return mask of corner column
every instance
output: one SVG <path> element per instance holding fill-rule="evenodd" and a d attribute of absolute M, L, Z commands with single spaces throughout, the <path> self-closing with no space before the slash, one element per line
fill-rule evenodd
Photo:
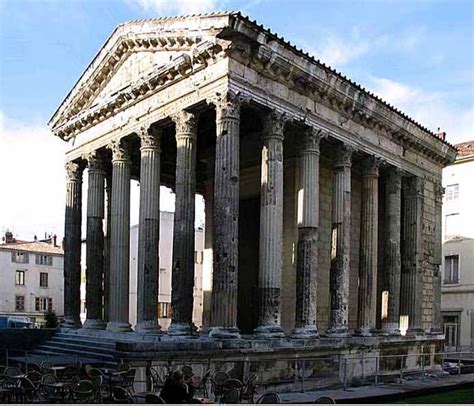
<path fill-rule="evenodd" d="M 300 179 L 300 189 L 302 193 L 302 215 L 301 222 L 298 227 L 297 259 L 296 272 L 296 307 L 295 328 L 291 336 L 297 338 L 319 338 L 316 322 L 317 312 L 317 284 L 319 224 L 319 167 L 320 141 L 323 136 L 322 130 L 312 129 L 306 130 L 304 146 L 300 153 L 301 170 Z"/>
<path fill-rule="evenodd" d="M 422 213 L 424 186 L 423 179 L 415 176 L 407 179 L 403 186 L 404 200 L 403 227 L 403 250 L 401 284 L 401 314 L 408 315 L 408 334 L 420 334 L 424 332 L 422 324 L 422 291 L 423 287 L 422 272 L 423 249 L 422 244 Z"/>
<path fill-rule="evenodd" d="M 104 202 L 105 194 L 104 187 L 105 173 L 101 159 L 96 151 L 86 157 L 88 165 L 88 181 L 87 214 L 86 249 L 86 300 L 87 318 L 83 327 L 86 329 L 105 329 L 105 324 L 103 318 L 103 282 L 104 260 L 104 234 L 103 230 L 104 208 Z"/>
<path fill-rule="evenodd" d="M 341 145 L 336 148 L 335 153 L 333 185 L 332 210 L 331 260 L 330 279 L 330 290 L 331 298 L 330 321 L 329 328 L 327 334 L 334 337 L 342 337 L 348 335 L 348 314 L 350 260 L 350 238 L 351 216 L 351 175 L 352 155 L 354 151 L 353 147 L 345 145 Z"/>
<path fill-rule="evenodd" d="M 112 189 L 112 178 L 109 172 L 106 177 L 106 187 L 105 189 L 107 205 L 106 206 L 106 221 L 104 253 L 104 271 L 103 288 L 104 292 L 103 305 L 104 313 L 103 318 L 105 322 L 109 322 L 109 308 L 110 286 L 110 244 L 111 222 L 111 201 L 112 197 L 111 193 Z"/>
<path fill-rule="evenodd" d="M 110 253 L 110 276 L 109 311 L 109 321 L 107 325 L 107 330 L 118 332 L 127 332 L 132 330 L 129 321 L 129 266 L 130 244 L 130 188 L 131 162 L 128 146 L 124 141 L 116 140 L 111 143 L 109 148 L 112 150 L 112 183 Z"/>
<path fill-rule="evenodd" d="M 442 203 L 444 192 L 441 182 L 435 182 L 435 219 L 434 242 L 433 280 L 433 319 L 431 331 L 434 334 L 438 334 L 442 333 L 441 295 L 441 275 L 442 253 Z"/>
<path fill-rule="evenodd" d="M 173 247 L 172 290 L 172 307 L 173 311 L 171 324 L 168 330 L 168 334 L 177 336 L 192 335 L 197 329 L 192 320 L 194 295 L 194 260 L 195 238 L 195 218 L 196 148 L 198 115 L 183 110 L 172 118 L 176 124 L 177 157 L 176 162 L 176 204 L 174 218 Z"/>
<path fill-rule="evenodd" d="M 160 204 L 160 180 L 161 128 L 140 128 L 139 135 L 141 143 L 140 195 L 138 250 L 137 291 L 137 324 L 134 331 L 143 334 L 159 334 L 161 330 L 158 320 L 159 264 Z"/>
<path fill-rule="evenodd" d="M 261 172 L 260 223 L 259 264 L 259 273 L 258 296 L 260 301 L 259 306 L 258 325 L 255 331 L 256 335 L 262 337 L 285 337 L 281 325 L 281 278 L 282 256 L 283 208 L 283 148 L 285 115 L 274 111 L 266 115 L 263 121 L 263 142 Z"/>
<path fill-rule="evenodd" d="M 76 328 L 81 327 L 80 316 L 80 289 L 81 267 L 81 231 L 82 209 L 82 180 L 83 166 L 74 162 L 67 162 L 66 167 L 67 178 L 66 185 L 65 233 L 64 242 L 64 312 L 65 316 L 64 320 L 63 327 L 68 328 Z"/>
<path fill-rule="evenodd" d="M 359 280 L 358 305 L 358 326 L 357 333 L 364 336 L 369 336 L 376 327 L 377 264 L 378 250 L 378 186 L 380 159 L 374 157 L 370 157 L 363 162 L 362 181 L 362 197 L 361 201 L 362 207 L 361 216 L 360 239 Z"/>
<path fill-rule="evenodd" d="M 401 260 L 401 185 L 402 177 L 400 169 L 396 168 L 391 168 L 386 179 L 386 191 L 385 196 L 386 200 L 385 207 L 385 213 L 386 235 L 384 239 L 384 264 L 387 274 L 388 303 L 386 319 L 382 320 L 382 328 L 383 332 L 391 335 L 399 335 L 400 307 Z"/>
<path fill-rule="evenodd" d="M 238 259 L 239 188 L 240 170 L 240 103 L 237 97 L 232 94 L 228 93 L 215 100 L 216 112 L 216 143 L 214 173 L 214 195 L 212 204 L 213 230 L 212 236 L 213 246 L 213 280 L 211 304 L 211 324 L 209 336 L 215 338 L 237 338 L 241 336 L 237 327 Z"/>

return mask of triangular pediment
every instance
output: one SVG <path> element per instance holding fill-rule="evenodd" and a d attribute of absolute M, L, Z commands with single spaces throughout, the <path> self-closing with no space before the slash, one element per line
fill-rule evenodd
<path fill-rule="evenodd" d="M 228 26 L 229 13 L 222 13 L 203 16 L 196 16 L 133 21 L 117 27 L 72 89 L 51 119 L 49 124 L 53 129 L 62 125 L 80 114 L 85 110 L 101 103 L 127 88 L 130 84 L 139 82 L 143 78 L 183 58 L 191 60 L 197 49 L 206 44 L 216 42 L 217 35 Z"/>

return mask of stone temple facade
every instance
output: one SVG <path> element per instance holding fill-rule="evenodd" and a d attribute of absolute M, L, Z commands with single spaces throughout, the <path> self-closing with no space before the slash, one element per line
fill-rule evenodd
<path fill-rule="evenodd" d="M 82 205 L 87 203 L 87 318 L 81 330 L 106 329 L 115 333 L 132 331 L 128 320 L 130 180 L 140 180 L 137 326 L 134 334 L 160 333 L 157 317 L 159 214 L 159 185 L 171 187 L 176 195 L 173 245 L 172 322 L 166 337 L 197 335 L 192 320 L 193 311 L 195 194 L 204 195 L 206 215 L 205 248 L 212 251 L 213 284 L 205 330 L 206 339 L 290 340 L 375 340 L 403 340 L 407 337 L 437 337 L 440 330 L 440 296 L 442 168 L 454 160 L 456 150 L 447 142 L 350 80 L 239 13 L 213 13 L 207 15 L 132 21 L 117 27 L 48 123 L 54 134 L 71 144 L 67 157 L 67 201 L 65 217 L 65 326 L 79 328 L 81 220 Z M 82 199 L 82 173 L 88 167 L 88 194 Z M 406 337 L 400 336 L 400 319 L 408 321 Z"/>

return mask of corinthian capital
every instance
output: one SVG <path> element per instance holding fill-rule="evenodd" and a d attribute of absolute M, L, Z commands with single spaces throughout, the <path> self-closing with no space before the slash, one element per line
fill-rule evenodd
<path fill-rule="evenodd" d="M 112 140 L 108 146 L 106 147 L 112 151 L 112 161 L 130 161 L 130 148 L 127 142 L 123 140 L 117 139 L 119 140 Z"/>
<path fill-rule="evenodd" d="M 93 151 L 84 155 L 83 158 L 87 163 L 87 164 L 89 171 L 104 171 L 104 163 L 103 159 L 98 152 L 99 151 Z"/>
<path fill-rule="evenodd" d="M 344 166 L 351 166 L 352 162 L 352 157 L 353 153 L 357 150 L 353 146 L 345 144 L 342 144 L 335 148 L 335 160 L 334 165 L 335 167 Z"/>
<path fill-rule="evenodd" d="M 78 182 L 82 181 L 83 166 L 78 163 L 71 161 L 70 161 L 65 164 L 66 173 L 68 182 L 69 181 L 73 181 Z"/>
<path fill-rule="evenodd" d="M 141 150 L 148 149 L 160 149 L 161 143 L 162 129 L 158 127 L 153 127 L 143 126 L 137 131 L 137 135 L 139 136 L 141 144 Z"/>
<path fill-rule="evenodd" d="M 170 118 L 175 122 L 176 128 L 176 138 L 187 137 L 191 137 L 195 138 L 197 134 L 198 116 L 196 113 L 192 113 L 184 110 L 182 110 L 175 114 Z"/>
<path fill-rule="evenodd" d="M 442 183 L 438 181 L 437 183 L 436 181 L 434 187 L 435 203 L 440 204 L 442 204 L 442 200 L 445 193 L 445 189 L 442 185 Z"/>
<path fill-rule="evenodd" d="M 320 141 L 324 138 L 328 138 L 328 133 L 321 129 L 312 127 L 305 130 L 304 138 L 303 147 L 301 151 L 302 154 L 307 153 L 319 153 L 320 149 Z"/>
<path fill-rule="evenodd" d="M 284 139 L 284 129 L 286 122 L 290 120 L 290 117 L 285 113 L 279 112 L 274 110 L 264 116 L 263 121 L 263 139 L 272 138 L 279 138 Z"/>
<path fill-rule="evenodd" d="M 240 116 L 241 98 L 240 94 L 228 91 L 223 94 L 217 94 L 213 97 L 208 100 L 209 104 L 214 104 L 216 108 L 216 118 L 218 121 L 224 118 L 230 118 L 239 119 Z"/>
<path fill-rule="evenodd" d="M 374 156 L 370 156 L 364 160 L 362 166 L 362 172 L 363 176 L 379 176 L 379 169 L 382 164 L 383 164 L 383 160 L 381 158 Z"/>

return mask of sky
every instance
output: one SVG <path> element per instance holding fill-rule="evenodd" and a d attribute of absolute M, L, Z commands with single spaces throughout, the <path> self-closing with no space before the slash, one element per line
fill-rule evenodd
<path fill-rule="evenodd" d="M 64 225 L 65 179 L 64 162 L 67 145 L 49 132 L 46 123 L 116 26 L 128 20 L 226 10 L 240 11 L 383 98 L 431 130 L 447 131 L 447 141 L 455 143 L 474 139 L 474 0 L 327 0 L 172 0 L 0 0 L 0 233 L 10 228 L 18 238 L 32 239 L 35 234 L 41 237 L 46 233 L 55 233 L 62 238 Z M 169 191 L 163 190 L 161 208 L 174 210 L 174 199 Z M 132 223 L 137 222 L 137 187 L 132 186 Z M 198 223 L 202 221 L 202 201 L 197 201 Z"/>

